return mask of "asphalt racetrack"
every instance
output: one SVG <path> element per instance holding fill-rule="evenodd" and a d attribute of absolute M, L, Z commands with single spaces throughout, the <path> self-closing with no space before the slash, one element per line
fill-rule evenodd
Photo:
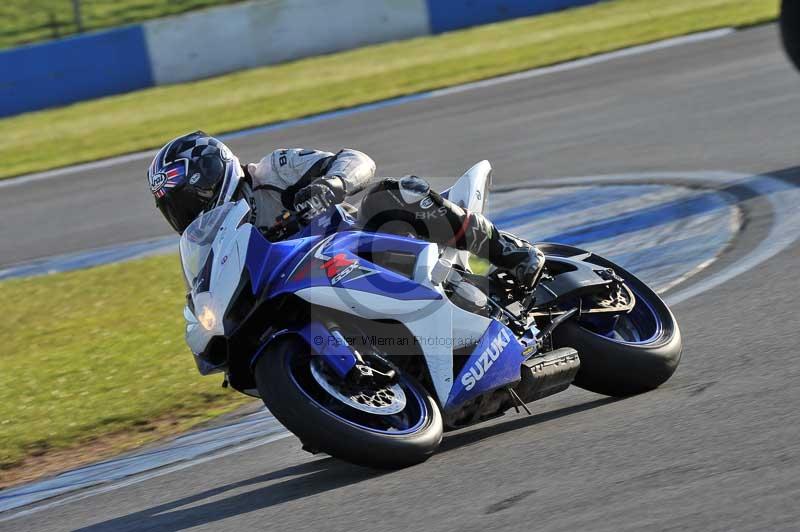
<path fill-rule="evenodd" d="M 741 231 L 715 263 L 666 295 L 701 286 L 674 307 L 685 338 L 684 358 L 675 376 L 658 391 L 618 401 L 575 389 L 532 405 L 533 416 L 515 414 L 446 436 L 439 453 L 420 466 L 387 474 L 302 452 L 297 439 L 290 437 L 84 497 L 32 507 L 16 517 L 0 514 L 0 530 L 160 531 L 257 529 L 282 531 L 423 530 L 427 531 L 540 530 L 796 530 L 800 524 L 800 431 L 798 425 L 800 370 L 796 361 L 800 245 L 793 242 L 800 225 L 786 225 L 792 214 L 779 211 L 769 189 L 725 183 L 719 175 L 768 174 L 788 190 L 799 184 L 800 78 L 780 53 L 775 26 L 765 26 L 698 43 L 682 45 L 566 71 L 230 140 L 243 159 L 255 159 L 276 146 L 355 147 L 374 155 L 382 174 L 453 175 L 484 158 L 493 162 L 498 186 L 570 176 L 621 175 L 680 181 L 683 174 L 725 190 L 743 215 Z M 167 234 L 146 190 L 143 159 L 84 172 L 4 186 L 0 196 L 2 264 Z M 766 236 L 782 241 L 763 262 L 747 262 L 754 251 L 770 246 Z M 722 284 L 710 282 L 745 262 L 754 265 Z"/>

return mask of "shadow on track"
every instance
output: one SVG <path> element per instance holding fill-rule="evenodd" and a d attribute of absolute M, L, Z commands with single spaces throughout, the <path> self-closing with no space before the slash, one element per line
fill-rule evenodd
<path fill-rule="evenodd" d="M 78 529 L 76 532 L 116 532 L 150 530 L 165 532 L 175 532 L 223 520 L 227 518 L 278 505 L 343 487 L 382 475 L 391 473 L 355 466 L 329 457 L 301 464 L 219 487 L 123 516 Z M 447 435 L 440 448 L 440 452 L 448 452 L 481 440 L 599 407 L 621 400 L 613 398 L 602 398 L 596 400 L 535 415 L 512 418 L 507 421 Z M 201 502 L 228 492 L 255 485 L 279 480 L 286 479 L 247 492 L 234 494 L 213 501 Z"/>
<path fill-rule="evenodd" d="M 551 411 L 531 415 L 519 414 L 515 417 L 507 421 L 485 426 L 481 425 L 445 436 L 443 441 L 436 454 L 445 453 L 490 437 L 526 428 L 560 418 L 592 409 L 623 400 L 622 398 L 605 397 L 595 400 Z"/>
<path fill-rule="evenodd" d="M 175 532 L 223 520 L 231 517 L 328 491 L 383 474 L 382 472 L 351 465 L 331 458 L 326 458 L 294 466 L 219 487 L 131 514 L 78 529 L 75 532 L 114 532 L 150 530 L 165 532 Z M 185 508 L 181 508 L 233 490 L 280 479 L 287 477 L 294 477 L 249 491 Z"/>

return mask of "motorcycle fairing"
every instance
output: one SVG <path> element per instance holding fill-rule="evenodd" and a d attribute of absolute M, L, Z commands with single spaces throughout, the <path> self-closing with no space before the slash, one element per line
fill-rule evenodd
<path fill-rule="evenodd" d="M 262 299 L 270 299 L 289 293 L 297 294 L 306 289 L 330 287 L 335 279 L 327 275 L 326 263 L 339 255 L 344 266 L 357 265 L 369 274 L 340 278 L 334 284 L 345 288 L 344 297 L 362 292 L 389 294 L 393 300 L 422 301 L 440 300 L 445 296 L 431 287 L 420 283 L 418 278 L 426 278 L 426 268 L 417 272 L 410 278 L 372 263 L 359 255 L 366 251 L 381 252 L 391 250 L 416 257 L 431 255 L 432 244 L 404 237 L 347 231 L 326 236 L 314 234 L 315 230 L 326 234 L 324 223 L 307 226 L 295 239 L 272 243 L 265 239 L 259 230 L 244 221 L 249 208 L 245 201 L 221 207 L 217 216 L 209 213 L 212 224 L 207 228 L 209 233 L 214 232 L 213 240 L 198 242 L 192 247 L 188 235 L 182 239 L 182 256 L 192 254 L 197 245 L 203 243 L 197 264 L 185 273 L 191 286 L 192 308 L 185 307 L 186 339 L 194 355 L 199 370 L 202 375 L 222 370 L 222 366 L 211 364 L 203 355 L 214 337 L 225 337 L 233 331 L 226 328 L 225 317 L 245 273 L 249 276 L 253 294 Z M 351 227 L 336 210 L 324 219 Z M 211 327 L 204 326 L 197 317 L 202 315 L 214 316 Z M 306 264 L 309 268 L 307 275 L 298 275 Z M 310 302 L 317 304 L 313 297 Z"/>
<path fill-rule="evenodd" d="M 247 252 L 251 225 L 243 222 L 249 212 L 247 201 L 239 201 L 216 209 L 194 223 L 182 235 L 180 245 L 182 262 L 187 283 L 190 288 L 192 308 L 187 307 L 183 310 L 186 321 L 186 341 L 195 356 L 199 371 L 203 374 L 221 370 L 218 366 L 197 358 L 205 352 L 212 339 L 226 334 L 224 317 L 240 283 Z M 204 221 L 207 226 L 202 228 Z"/>
<path fill-rule="evenodd" d="M 513 383 L 519 380 L 521 376 L 520 369 L 522 363 L 526 358 L 523 353 L 524 347 L 516 338 L 515 334 L 500 322 L 493 320 L 458 375 L 445 405 L 445 410 L 457 407 L 466 401 L 493 390 Z"/>
<path fill-rule="evenodd" d="M 270 296 L 286 292 L 294 293 L 313 286 L 339 286 L 352 291 L 377 292 L 390 295 L 395 298 L 403 300 L 422 300 L 441 299 L 441 294 L 401 274 L 381 266 L 364 258 L 364 253 L 390 249 L 395 252 L 417 255 L 428 244 L 415 239 L 352 231 L 337 233 L 322 240 L 293 267 L 282 283 Z"/>
<path fill-rule="evenodd" d="M 274 298 L 286 293 L 294 293 L 313 286 L 342 286 L 349 290 L 385 293 L 402 300 L 431 299 L 441 299 L 441 294 L 402 274 L 376 264 L 364 258 L 366 254 L 393 252 L 402 255 L 418 256 L 429 243 L 412 238 L 347 230 L 324 237 L 314 235 L 273 243 L 266 240 L 257 229 L 251 228 L 246 260 L 254 295 L 268 289 L 267 298 Z"/>
<path fill-rule="evenodd" d="M 272 243 L 265 239 L 257 228 L 244 221 L 250 206 L 241 201 L 228 208 L 236 211 L 227 215 L 206 260 L 210 262 L 208 290 L 202 293 L 192 292 L 194 308 L 186 308 L 187 341 L 195 354 L 202 354 L 214 336 L 226 336 L 221 318 L 209 329 L 200 326 L 197 313 L 206 305 L 218 316 L 224 316 L 244 277 L 248 275 L 254 293 L 261 302 L 290 293 L 320 308 L 330 308 L 367 319 L 391 319 L 402 323 L 416 341 L 424 357 L 439 403 L 450 407 L 486 391 L 518 380 L 523 348 L 513 335 L 470 388 L 462 381 L 464 370 L 453 383 L 453 349 L 477 345 L 470 359 L 477 361 L 507 329 L 495 320 L 466 311 L 451 302 L 441 286 L 432 284 L 431 274 L 440 257 L 440 249 L 436 244 L 402 236 L 358 232 L 353 219 L 338 208 L 319 218 L 288 240 Z M 482 209 L 491 168 L 487 163 L 474 166 L 448 194 L 451 198 L 478 211 Z M 299 333 L 313 349 L 324 356 L 339 357 L 341 364 L 331 364 L 338 373 L 344 375 L 353 360 L 342 349 L 320 352 L 314 345 L 313 324 L 292 333 Z M 378 263 L 377 255 L 386 252 L 413 258 L 410 268 L 400 271 Z"/>

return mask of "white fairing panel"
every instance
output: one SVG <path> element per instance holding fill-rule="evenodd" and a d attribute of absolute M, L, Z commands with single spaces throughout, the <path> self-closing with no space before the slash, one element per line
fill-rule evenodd
<path fill-rule="evenodd" d="M 491 180 L 492 167 L 488 160 L 482 160 L 465 172 L 449 190 L 448 195 L 448 199 L 454 203 L 472 212 L 482 213 L 484 210 Z"/>
<path fill-rule="evenodd" d="M 491 324 L 491 319 L 465 311 L 451 302 L 440 285 L 434 285 L 431 281 L 431 272 L 438 259 L 437 246 L 432 244 L 418 256 L 414 277 L 415 281 L 440 293 L 443 297 L 438 300 L 401 300 L 388 296 L 331 286 L 306 288 L 296 293 L 299 297 L 316 305 L 336 309 L 346 313 L 369 319 L 394 319 L 406 326 L 424 355 L 437 396 L 441 404 L 445 404 L 453 385 L 453 350 L 476 344 Z"/>
<path fill-rule="evenodd" d="M 492 167 L 488 160 L 482 160 L 465 172 L 448 191 L 448 200 L 474 213 L 483 213 L 486 203 L 491 183 Z M 443 251 L 443 257 L 455 264 L 459 264 L 470 272 L 469 253 L 465 251 L 458 251 L 454 249 L 448 249 Z"/>
<path fill-rule="evenodd" d="M 194 313 L 187 307 L 183 310 L 186 321 L 186 342 L 194 353 L 202 353 L 213 336 L 224 334 L 223 316 L 235 292 L 241 278 L 249 240 L 251 224 L 241 224 L 250 211 L 247 201 L 240 201 L 232 204 L 228 203 L 204 214 L 192 223 L 182 236 L 180 246 L 182 260 L 188 283 L 191 289 L 194 306 Z M 207 290 L 199 287 L 196 279 L 209 253 L 213 253 L 213 264 L 211 270 L 211 278 L 207 280 Z"/>

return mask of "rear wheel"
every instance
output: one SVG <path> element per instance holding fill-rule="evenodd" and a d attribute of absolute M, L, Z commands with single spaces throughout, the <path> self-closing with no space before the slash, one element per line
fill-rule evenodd
<path fill-rule="evenodd" d="M 614 263 L 596 255 L 592 255 L 585 261 L 612 269 L 621 277 L 636 297 L 636 302 L 630 313 L 618 315 L 597 314 L 587 316 L 577 321 L 571 320 L 561 325 L 554 331 L 553 338 L 557 347 L 572 347 L 578 351 L 582 365 L 573 384 L 594 392 L 612 396 L 627 396 L 645 392 L 656 388 L 668 380 L 676 370 L 682 354 L 682 340 L 680 330 L 671 311 L 656 293 L 632 274 Z M 542 250 L 547 254 L 571 256 L 586 253 L 582 250 L 568 246 L 543 245 Z"/>
<path fill-rule="evenodd" d="M 441 441 L 443 429 L 441 414 L 434 401 L 425 389 L 411 377 L 401 373 L 396 384 L 354 386 L 345 383 L 328 369 L 320 357 L 312 356 L 304 342 L 294 337 L 284 337 L 276 340 L 259 359 L 255 369 L 255 377 L 262 399 L 272 414 L 308 447 L 356 464 L 380 468 L 399 468 L 422 462 L 432 455 Z"/>

